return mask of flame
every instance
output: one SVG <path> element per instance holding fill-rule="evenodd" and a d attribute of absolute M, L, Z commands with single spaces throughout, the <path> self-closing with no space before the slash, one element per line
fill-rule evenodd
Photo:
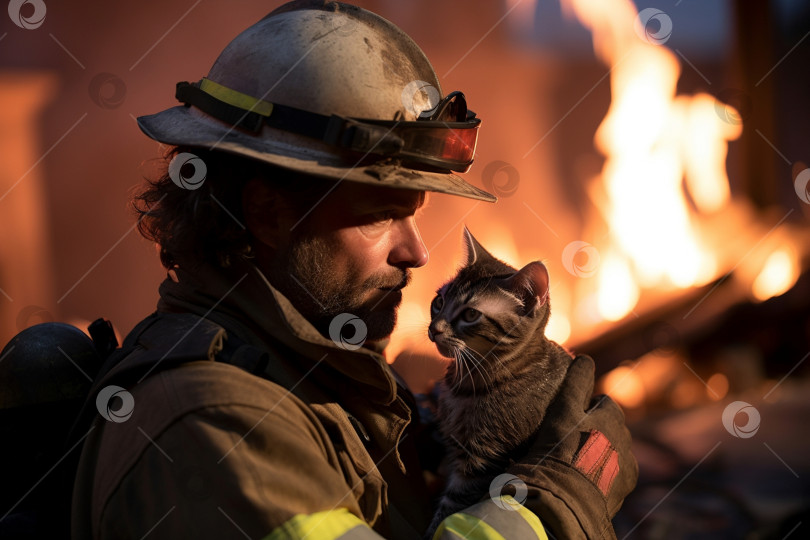
<path fill-rule="evenodd" d="M 545 333 L 548 338 L 556 342 L 561 344 L 566 342 L 570 336 L 571 332 L 571 327 L 569 319 L 565 315 L 560 313 L 555 310 L 551 314 L 545 330 Z"/>
<path fill-rule="evenodd" d="M 636 303 L 639 295 L 639 288 L 633 280 L 631 272 L 624 259 L 614 254 L 610 254 L 604 258 L 599 275 L 599 285 L 597 301 L 597 307 L 600 314 L 604 319 L 614 321 L 620 319 L 630 312 Z"/>
<path fill-rule="evenodd" d="M 795 250 L 791 246 L 786 246 L 772 253 L 767 259 L 761 271 L 753 282 L 752 291 L 757 300 L 763 301 L 787 292 L 797 281 L 799 274 L 799 261 Z"/>
<path fill-rule="evenodd" d="M 639 406 L 644 402 L 646 395 L 644 384 L 638 373 L 635 373 L 633 368 L 626 366 L 620 366 L 607 373 L 603 380 L 601 386 L 608 395 L 618 403 L 624 407 L 629 408 L 634 408 Z"/>
<path fill-rule="evenodd" d="M 730 382 L 728 376 L 721 372 L 714 373 L 703 383 L 686 364 L 686 359 L 678 355 L 659 350 L 648 353 L 635 361 L 627 361 L 605 374 L 598 382 L 598 388 L 626 408 L 631 409 L 651 406 L 684 408 L 709 401 L 721 401 L 729 394 Z"/>
<path fill-rule="evenodd" d="M 698 210 L 705 213 L 715 212 L 723 208 L 730 200 L 730 192 L 729 183 L 725 168 L 725 161 L 727 153 L 727 141 L 736 139 L 742 134 L 742 126 L 740 122 L 735 123 L 723 122 L 716 114 L 718 103 L 714 98 L 705 94 L 698 94 L 685 104 L 684 117 L 686 121 L 684 128 L 686 135 L 683 140 L 684 159 L 686 171 L 685 181 L 690 194 Z M 732 110 L 726 114 L 739 114 Z"/>
<path fill-rule="evenodd" d="M 725 168 L 728 142 L 740 136 L 742 129 L 740 122 L 725 122 L 717 112 L 718 107 L 739 120 L 739 115 L 707 94 L 676 95 L 680 69 L 678 58 L 665 47 L 642 39 L 645 30 L 638 28 L 638 12 L 630 0 L 565 0 L 566 13 L 573 13 L 592 33 L 596 55 L 610 67 L 611 105 L 595 136 L 595 145 L 607 157 L 601 176 L 602 187 L 596 203 L 609 227 L 609 246 L 599 248 L 614 253 L 601 267 L 597 293 L 599 314 L 606 320 L 618 320 L 631 311 L 640 297 L 640 287 L 684 288 L 706 283 L 716 275 L 718 263 L 710 246 L 704 245 L 696 229 L 701 215 L 717 212 L 730 203 L 730 190 Z"/>

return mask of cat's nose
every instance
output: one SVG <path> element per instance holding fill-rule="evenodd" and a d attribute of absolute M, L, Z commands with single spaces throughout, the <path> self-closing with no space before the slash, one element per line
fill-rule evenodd
<path fill-rule="evenodd" d="M 436 326 L 434 325 L 430 325 L 428 329 L 428 336 L 430 340 L 435 342 L 436 337 L 441 334 L 442 334 L 443 331 Z"/>

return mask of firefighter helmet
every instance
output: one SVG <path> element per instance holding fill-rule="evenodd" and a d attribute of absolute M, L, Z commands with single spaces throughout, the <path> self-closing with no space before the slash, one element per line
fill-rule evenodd
<path fill-rule="evenodd" d="M 442 98 L 438 78 L 423 52 L 404 32 L 390 22 L 364 9 L 336 2 L 301 0 L 283 5 L 237 36 L 221 53 L 207 76 L 198 81 L 177 83 L 176 96 L 183 104 L 137 120 L 146 135 L 165 144 L 204 147 L 238 154 L 311 175 L 368 184 L 446 193 L 493 202 L 497 198 L 463 180 L 453 172 L 466 172 L 473 160 L 480 120 L 467 108 L 463 93 L 454 92 Z"/>

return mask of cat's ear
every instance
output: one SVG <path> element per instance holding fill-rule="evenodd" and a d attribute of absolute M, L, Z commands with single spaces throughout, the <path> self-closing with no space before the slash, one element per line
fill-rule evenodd
<path fill-rule="evenodd" d="M 466 259 L 465 266 L 470 266 L 484 258 L 494 258 L 491 254 L 485 250 L 481 244 L 475 239 L 467 227 L 464 225 L 464 234 L 463 234 L 466 253 Z"/>
<path fill-rule="evenodd" d="M 527 311 L 536 307 L 542 306 L 548 301 L 548 295 L 549 279 L 548 272 L 544 264 L 539 261 L 533 261 L 525 266 L 514 275 L 506 280 L 507 286 L 510 290 L 518 295 L 524 302 L 524 306 Z"/>

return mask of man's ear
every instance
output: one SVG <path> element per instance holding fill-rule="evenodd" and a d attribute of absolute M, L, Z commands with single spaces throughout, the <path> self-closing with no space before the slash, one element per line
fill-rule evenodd
<path fill-rule="evenodd" d="M 253 178 L 247 182 L 242 193 L 242 206 L 247 228 L 258 241 L 273 249 L 277 248 L 282 242 L 282 238 L 289 233 L 289 227 L 287 223 L 290 218 L 290 210 L 280 193 L 276 190 L 265 180 L 258 178 Z"/>

